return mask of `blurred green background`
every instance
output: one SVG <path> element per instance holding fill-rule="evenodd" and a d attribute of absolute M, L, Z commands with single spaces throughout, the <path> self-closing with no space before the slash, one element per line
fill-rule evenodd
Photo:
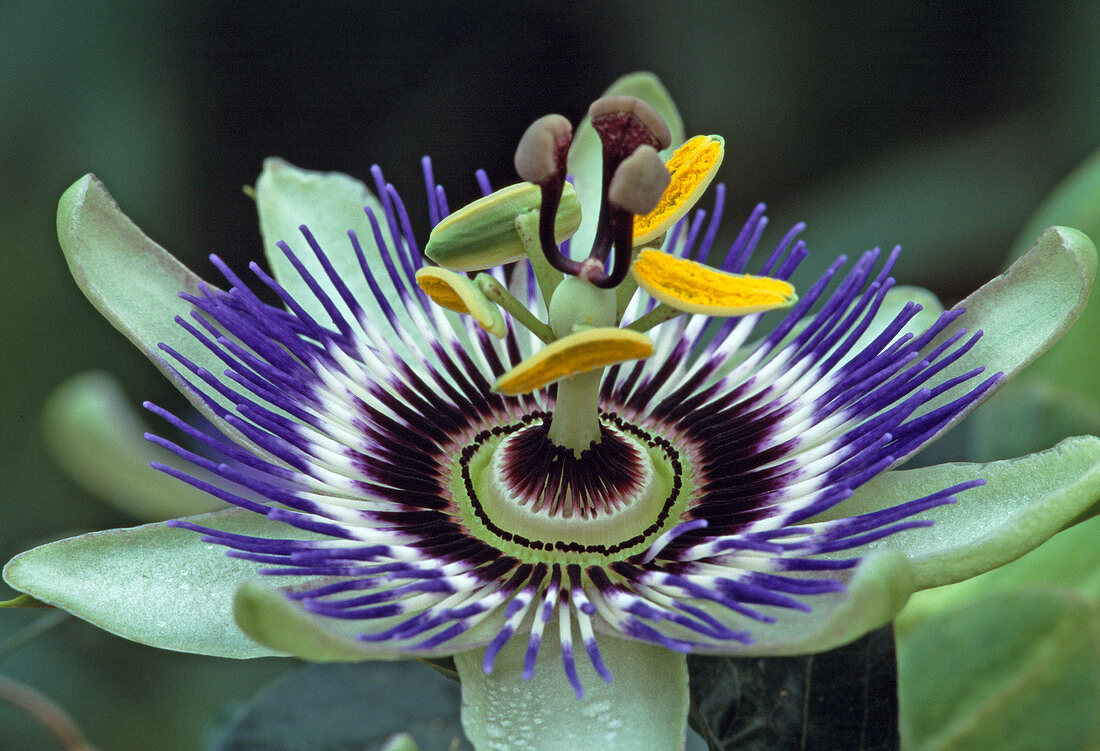
<path fill-rule="evenodd" d="M 363 2 L 359 3 L 53 2 L 6 0 L 0 4 L 0 315 L 1 319 L 0 559 L 57 536 L 136 522 L 91 497 L 62 475 L 47 454 L 39 427 L 43 400 L 68 376 L 95 368 L 116 374 L 134 405 L 145 399 L 176 406 L 182 401 L 130 345 L 93 311 L 69 277 L 53 231 L 59 193 L 87 171 L 95 172 L 143 230 L 208 279 L 216 277 L 206 255 L 217 252 L 238 270 L 262 252 L 254 208 L 240 188 L 256 180 L 263 157 L 277 154 L 302 167 L 368 176 L 370 164 L 381 163 L 423 227 L 427 223 L 418 158 L 429 153 L 454 207 L 477 195 L 472 172 L 484 167 L 497 185 L 512 181 L 511 151 L 529 121 L 552 110 L 579 121 L 590 101 L 620 74 L 646 68 L 660 75 L 680 105 L 689 132 L 721 133 L 729 148 L 719 178 L 728 184 L 726 238 L 759 200 L 770 204 L 774 242 L 799 219 L 818 268 L 838 254 L 901 243 L 900 282 L 929 286 L 949 304 L 997 272 L 1028 218 L 1055 184 L 1100 144 L 1100 2 L 672 3 L 653 1 L 578 3 Z M 22 646 L 11 641 L 43 611 L 0 612 L 0 673 L 38 688 L 67 709 L 101 749 L 198 750 L 257 689 L 294 665 L 274 660 L 239 663 L 161 652 L 124 642 L 72 618 Z M 0 704 L 0 750 L 50 749 L 49 737 L 14 709 Z M 964 437 L 936 449 L 938 457 L 975 458 L 987 448 L 967 446 Z"/>

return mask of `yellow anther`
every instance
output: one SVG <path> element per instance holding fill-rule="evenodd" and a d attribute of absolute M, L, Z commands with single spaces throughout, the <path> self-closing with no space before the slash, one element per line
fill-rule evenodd
<path fill-rule="evenodd" d="M 707 136 L 696 136 L 677 148 L 666 164 L 671 176 L 671 181 L 657 205 L 651 212 L 643 216 L 636 216 L 634 220 L 634 247 L 647 243 L 663 234 L 693 206 L 709 185 L 722 161 L 724 154 L 724 141 L 720 136 Z"/>
<path fill-rule="evenodd" d="M 738 316 L 791 306 L 798 299 L 793 286 L 786 281 L 760 276 L 733 274 L 716 270 L 693 261 L 683 259 L 652 249 L 642 249 L 632 267 L 632 273 L 639 286 L 656 299 L 678 310 L 715 316 Z"/>
<path fill-rule="evenodd" d="M 653 344 L 649 337 L 634 331 L 612 327 L 600 327 L 573 333 L 550 344 L 501 376 L 494 385 L 493 390 L 506 395 L 517 395 L 532 392 L 558 380 L 630 360 L 646 358 L 653 353 Z"/>
<path fill-rule="evenodd" d="M 507 330 L 502 314 L 495 304 L 475 285 L 464 275 L 439 267 L 423 267 L 416 272 L 416 281 L 421 288 L 436 304 L 458 313 L 471 315 L 483 329 L 498 337 L 503 337 Z"/>

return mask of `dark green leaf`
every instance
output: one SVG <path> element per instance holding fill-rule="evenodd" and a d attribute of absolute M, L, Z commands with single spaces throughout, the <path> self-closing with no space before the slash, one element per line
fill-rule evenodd
<path fill-rule="evenodd" d="M 48 603 L 43 602 L 27 594 L 20 594 L 15 597 L 4 601 L 0 601 L 0 608 L 49 608 L 53 606 Z"/>
<path fill-rule="evenodd" d="M 899 748 L 898 723 L 897 678 L 892 627 L 885 627 L 837 650 L 803 657 L 743 658 L 689 656 L 688 660 L 692 703 L 690 722 L 712 751 L 772 751 L 792 749 L 806 751 L 892 751 Z"/>
<path fill-rule="evenodd" d="M 234 719 L 212 748 L 216 751 L 379 751 L 394 733 L 409 732 L 423 751 L 450 749 L 453 739 L 463 739 L 459 717 L 460 696 L 458 684 L 439 675 L 426 666 L 409 661 L 395 663 L 315 664 L 290 673 L 267 687 Z M 469 745 L 463 740 L 457 748 L 468 751 Z"/>
<path fill-rule="evenodd" d="M 428 658 L 421 658 L 419 661 L 438 673 L 454 681 L 459 681 L 459 675 L 453 657 Z"/>
<path fill-rule="evenodd" d="M 901 679 L 902 728 L 908 749 L 915 751 L 1025 751 L 1053 749 L 1072 751 L 1095 749 L 1100 729 L 1100 627 L 1100 604 L 1087 594 L 1063 587 L 1025 586 L 991 593 L 924 621 L 901 641 L 898 656 Z"/>

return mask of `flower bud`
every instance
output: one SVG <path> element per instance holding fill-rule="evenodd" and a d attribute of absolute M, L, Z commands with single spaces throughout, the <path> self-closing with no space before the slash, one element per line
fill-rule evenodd
<path fill-rule="evenodd" d="M 537 185 L 525 182 L 503 188 L 456 211 L 436 225 L 425 248 L 425 255 L 440 266 L 459 271 L 481 270 L 505 264 L 525 257 L 526 250 L 515 228 L 515 220 L 520 215 L 539 210 L 541 202 L 541 188 Z M 555 221 L 555 238 L 559 243 L 577 231 L 581 217 L 580 205 L 572 185 L 565 183 Z"/>

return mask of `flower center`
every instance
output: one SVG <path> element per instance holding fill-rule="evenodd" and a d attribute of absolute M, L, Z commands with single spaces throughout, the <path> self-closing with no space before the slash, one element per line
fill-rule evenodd
<path fill-rule="evenodd" d="M 456 498 L 463 498 L 463 515 L 471 532 L 500 550 L 528 562 L 592 564 L 623 560 L 644 550 L 680 517 L 683 493 L 683 468 L 677 450 L 667 441 L 605 412 L 600 420 L 601 439 L 579 454 L 556 445 L 549 437 L 550 415 L 534 412 L 515 423 L 481 432 L 463 451 L 456 464 Z"/>

